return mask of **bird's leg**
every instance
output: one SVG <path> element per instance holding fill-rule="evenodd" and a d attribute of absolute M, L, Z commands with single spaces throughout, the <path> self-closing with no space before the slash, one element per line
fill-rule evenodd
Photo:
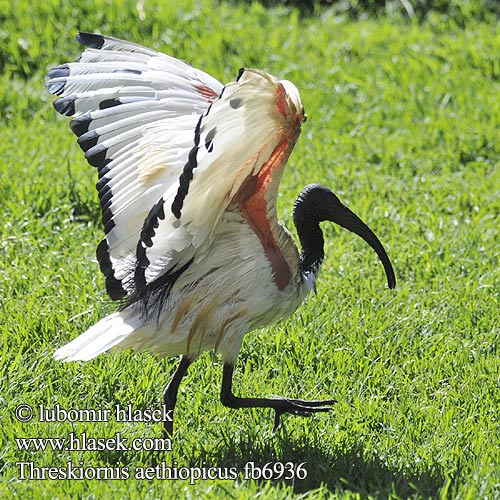
<path fill-rule="evenodd" d="M 223 374 L 220 398 L 223 405 L 233 408 L 271 408 L 275 410 L 275 416 L 273 430 L 274 432 L 278 426 L 280 421 L 280 416 L 284 413 L 291 413 L 309 417 L 312 413 L 329 411 L 333 409 L 325 405 L 330 405 L 336 402 L 335 400 L 313 401 L 308 401 L 296 399 L 282 398 L 242 398 L 235 396 L 232 392 L 232 380 L 234 367 L 232 364 L 226 363 L 223 368 Z"/>
<path fill-rule="evenodd" d="M 165 413 L 172 416 L 171 418 L 164 421 L 164 436 L 167 437 L 172 436 L 173 432 L 173 414 L 177 398 L 178 388 L 183 377 L 186 373 L 192 361 L 188 356 L 184 355 L 180 358 L 180 362 L 170 381 L 163 394 L 163 404 L 165 409 Z"/>

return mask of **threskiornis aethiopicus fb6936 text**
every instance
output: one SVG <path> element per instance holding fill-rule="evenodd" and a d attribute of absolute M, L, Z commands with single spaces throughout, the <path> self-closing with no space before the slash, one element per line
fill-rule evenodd
<path fill-rule="evenodd" d="M 74 117 L 70 125 L 88 162 L 99 171 L 97 184 L 105 235 L 96 252 L 110 298 L 121 302 L 117 312 L 107 316 L 54 354 L 60 361 L 89 360 L 110 349 L 129 349 L 153 352 L 160 356 L 180 355 L 180 363 L 164 393 L 163 402 L 167 410 L 174 410 L 179 385 L 190 364 L 205 350 L 212 349 L 220 353 L 224 364 L 221 393 L 221 403 L 232 408 L 259 407 L 275 409 L 275 427 L 284 412 L 306 415 L 330 410 L 333 400 L 312 401 L 284 398 L 239 398 L 232 393 L 233 368 L 245 333 L 291 315 L 310 291 L 314 289 L 324 254 L 321 221 L 332 221 L 362 237 L 375 250 L 383 264 L 390 289 L 395 286 L 395 276 L 387 253 L 374 233 L 327 188 L 318 184 L 306 185 L 294 203 L 293 217 L 302 248 L 300 253 L 286 229 L 277 222 L 276 202 L 281 175 L 306 118 L 297 87 L 261 71 L 241 68 L 236 80 L 224 86 L 207 74 L 175 58 L 129 42 L 95 34 L 79 33 L 76 39 L 87 47 L 77 61 L 50 70 L 47 89 L 58 97 L 53 106 L 61 114 Z M 164 430 L 171 435 L 173 422 L 167 421 Z"/>

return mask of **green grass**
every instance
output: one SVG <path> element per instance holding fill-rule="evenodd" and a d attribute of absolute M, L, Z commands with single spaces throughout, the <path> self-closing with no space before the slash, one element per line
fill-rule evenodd
<path fill-rule="evenodd" d="M 9 498 L 327 498 L 500 498 L 499 218 L 500 214 L 499 129 L 500 105 L 500 38 L 494 18 L 471 16 L 456 23 L 452 16 L 430 12 L 421 24 L 398 16 L 351 20 L 320 9 L 307 17 L 292 9 L 239 2 L 143 2 L 145 16 L 142 20 L 135 1 L 70 3 L 66 2 L 2 2 L 0 6 L 0 137 L 0 236 L 1 472 L 0 495 Z M 103 282 L 92 256 L 101 236 L 94 170 L 87 166 L 64 119 L 57 118 L 42 83 L 48 66 L 76 58 L 79 48 L 72 40 L 77 29 L 99 31 L 148 45 L 187 60 L 224 81 L 233 80 L 242 65 L 262 68 L 298 85 L 309 119 L 285 172 L 279 203 L 280 218 L 291 228 L 291 206 L 304 184 L 319 181 L 329 186 L 377 232 L 391 256 L 399 282 L 396 290 L 387 291 L 382 268 L 372 251 L 357 237 L 326 224 L 327 256 L 316 297 L 310 297 L 290 320 L 247 335 L 238 363 L 235 380 L 237 394 L 338 399 L 333 413 L 306 419 L 284 416 L 280 430 L 272 437 L 270 410 L 229 410 L 218 401 L 222 364 L 212 352 L 202 355 L 180 387 L 173 450 L 164 454 L 145 452 L 20 452 L 14 437 L 64 437 L 70 432 L 108 438 L 118 432 L 129 438 L 160 436 L 161 426 L 147 423 L 20 423 L 13 416 L 19 403 L 68 408 L 158 407 L 161 391 L 178 361 L 131 353 L 107 355 L 88 363 L 62 364 L 53 360 L 52 352 L 113 309 L 103 292 Z M 68 461 L 86 466 L 147 466 L 176 460 L 179 467 L 235 467 L 241 473 L 246 462 L 306 462 L 307 479 L 294 481 L 202 480 L 191 486 L 188 481 L 135 480 L 111 481 L 20 481 L 18 461 L 31 461 L 40 466 L 63 466 Z"/>

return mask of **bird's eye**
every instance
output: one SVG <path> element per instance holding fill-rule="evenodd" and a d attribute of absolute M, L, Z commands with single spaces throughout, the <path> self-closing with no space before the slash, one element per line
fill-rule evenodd
<path fill-rule="evenodd" d="M 307 121 L 308 117 L 304 112 L 302 112 L 303 116 L 303 123 L 305 123 Z"/>

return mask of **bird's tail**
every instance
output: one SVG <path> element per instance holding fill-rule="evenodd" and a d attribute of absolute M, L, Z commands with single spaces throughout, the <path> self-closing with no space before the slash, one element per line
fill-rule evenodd
<path fill-rule="evenodd" d="M 55 351 L 54 356 L 57 360 L 68 361 L 75 361 L 79 360 L 86 361 L 92 359 L 119 344 L 141 326 L 137 318 L 130 318 L 126 311 L 120 311 L 107 316 L 94 325 L 85 332 L 69 343 Z"/>

